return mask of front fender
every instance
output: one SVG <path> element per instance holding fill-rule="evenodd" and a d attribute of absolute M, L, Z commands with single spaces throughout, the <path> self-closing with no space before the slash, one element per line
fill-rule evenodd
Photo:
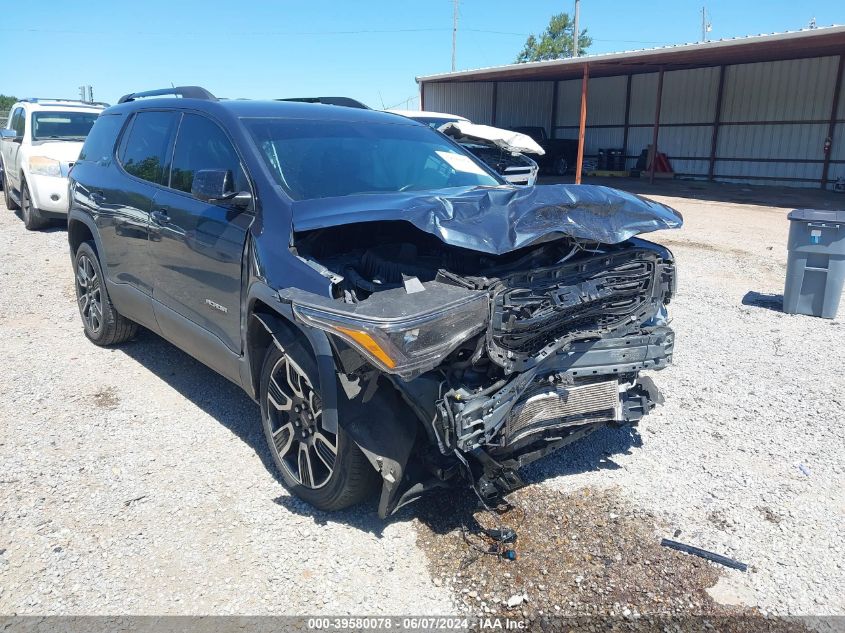
<path fill-rule="evenodd" d="M 319 384 L 323 408 L 323 423 L 327 431 L 335 432 L 339 425 L 362 450 L 372 465 L 383 477 L 383 486 L 378 513 L 384 518 L 396 509 L 399 495 L 408 485 L 406 467 L 417 437 L 418 425 L 416 418 L 389 383 L 375 371 L 363 378 L 352 381 L 338 370 L 332 347 L 325 332 L 296 323 L 291 305 L 278 301 L 278 295 L 265 285 L 263 290 L 258 290 L 254 296 L 267 306 L 271 306 L 275 313 L 258 312 L 251 315 L 272 338 L 275 344 L 284 350 L 284 341 L 297 332 L 307 339 L 316 358 Z M 245 366 L 259 366 L 249 361 Z M 247 353 L 253 353 L 247 345 Z"/>

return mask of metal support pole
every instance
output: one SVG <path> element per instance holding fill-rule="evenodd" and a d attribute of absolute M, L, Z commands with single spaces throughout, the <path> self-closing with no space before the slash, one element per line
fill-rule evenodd
<path fill-rule="evenodd" d="M 719 128 L 720 128 L 724 86 L 725 72 L 725 65 L 720 66 L 716 102 L 711 143 L 711 147 L 709 159 L 708 176 L 708 181 L 713 181 L 714 177 L 718 140 Z"/>
<path fill-rule="evenodd" d="M 623 168 L 627 168 L 628 145 L 630 114 L 631 91 L 632 85 L 632 75 L 627 75 L 626 90 L 626 97 L 624 119 L 623 142 Z"/>
<path fill-rule="evenodd" d="M 828 140 L 827 150 L 824 155 L 824 160 L 821 178 L 821 189 L 827 189 L 827 182 L 829 174 L 830 159 L 833 149 L 837 120 L 837 116 L 840 102 L 839 98 L 842 91 L 843 75 L 843 66 L 845 66 L 845 55 L 840 54 L 832 104 L 831 112 L 826 140 L 826 145 Z"/>
<path fill-rule="evenodd" d="M 558 95 L 559 91 L 559 81 L 555 80 L 553 83 L 553 89 L 550 118 L 549 138 L 555 138 L 555 133 L 557 126 Z"/>
<path fill-rule="evenodd" d="M 583 72 L 581 98 L 581 105 L 579 125 L 579 130 L 578 151 L 576 165 L 576 175 L 575 184 L 581 184 L 581 175 L 583 163 L 585 136 L 585 129 L 587 110 L 587 97 L 589 74 L 589 66 L 585 62 Z"/>
<path fill-rule="evenodd" d="M 649 183 L 653 184 L 654 180 L 654 176 L 658 150 L 658 146 L 659 124 L 661 107 L 664 72 L 664 68 L 662 66 L 659 72 L 657 89 L 655 115 L 653 130 L 652 147 L 652 159 L 649 168 Z"/>

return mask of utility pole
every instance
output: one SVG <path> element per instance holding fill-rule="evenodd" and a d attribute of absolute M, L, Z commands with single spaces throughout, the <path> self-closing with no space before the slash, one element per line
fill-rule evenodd
<path fill-rule="evenodd" d="M 579 57 L 579 24 L 580 4 L 580 0 L 575 0 L 574 20 L 573 51 L 573 57 Z"/>
<path fill-rule="evenodd" d="M 93 103 L 94 101 L 93 94 L 93 90 L 92 86 L 88 85 L 87 87 L 88 95 L 88 102 Z"/>
<path fill-rule="evenodd" d="M 452 45 L 452 50 L 451 69 L 454 73 L 456 69 L 456 45 L 458 22 L 458 8 L 459 0 L 453 0 L 453 22 Z"/>
<path fill-rule="evenodd" d="M 706 7 L 702 5 L 701 12 L 701 42 L 707 41 L 707 35 L 712 29 L 712 24 L 707 21 L 707 16 Z"/>

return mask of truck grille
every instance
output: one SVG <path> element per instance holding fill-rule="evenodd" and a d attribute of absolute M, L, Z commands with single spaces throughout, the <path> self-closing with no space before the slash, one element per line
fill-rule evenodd
<path fill-rule="evenodd" d="M 543 382 L 529 387 L 514 407 L 505 429 L 506 441 L 511 443 L 534 433 L 592 422 L 609 421 L 618 419 L 617 411 L 620 401 L 617 379 L 575 386 L 553 385 Z"/>
<path fill-rule="evenodd" d="M 596 336 L 624 325 L 643 322 L 655 313 L 663 299 L 657 275 L 661 269 L 659 255 L 645 250 L 629 251 L 592 258 L 579 263 L 514 275 L 504 280 L 503 287 L 495 294 L 493 304 L 492 339 L 503 355 L 535 356 L 564 336 L 596 332 Z"/>

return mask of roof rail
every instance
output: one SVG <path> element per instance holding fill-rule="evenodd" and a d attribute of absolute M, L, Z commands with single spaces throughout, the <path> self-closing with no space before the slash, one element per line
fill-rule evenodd
<path fill-rule="evenodd" d="M 19 102 L 48 104 L 49 103 L 77 104 L 81 106 L 98 106 L 109 107 L 110 104 L 103 102 L 92 102 L 73 99 L 57 98 L 24 98 L 19 100 Z"/>
<path fill-rule="evenodd" d="M 130 93 L 123 96 L 118 100 L 118 104 L 129 102 L 141 98 L 170 95 L 185 98 L 199 99 L 213 101 L 217 101 L 216 97 L 204 88 L 197 86 L 181 86 L 177 87 Z"/>
<path fill-rule="evenodd" d="M 361 102 L 352 98 L 340 96 L 338 97 L 310 97 L 288 98 L 275 99 L 279 101 L 304 102 L 309 103 L 317 103 L 363 109 L 370 109 L 368 106 Z"/>

